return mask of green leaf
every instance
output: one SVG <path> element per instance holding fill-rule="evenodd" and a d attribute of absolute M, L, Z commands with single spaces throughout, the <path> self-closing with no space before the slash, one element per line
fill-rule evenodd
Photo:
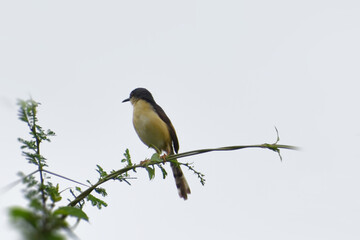
<path fill-rule="evenodd" d="M 100 209 L 103 207 L 101 206 L 107 207 L 108 205 L 107 203 L 102 200 L 98 198 L 97 198 L 91 194 L 89 194 L 86 198 L 86 200 L 90 201 L 93 206 L 97 206 L 98 209 Z"/>
<path fill-rule="evenodd" d="M 103 170 L 103 169 L 100 165 L 96 165 L 97 167 L 96 171 L 99 173 L 101 179 L 102 178 L 103 178 L 107 176 L 109 174 L 107 172 Z"/>
<path fill-rule="evenodd" d="M 127 162 L 127 166 L 131 166 L 133 165 L 131 159 L 130 152 L 129 154 L 129 149 L 126 149 L 124 155 L 125 159 L 122 159 L 121 162 Z"/>
<path fill-rule="evenodd" d="M 50 181 L 46 187 L 45 187 L 45 189 L 49 196 L 50 194 L 50 200 L 51 198 L 52 202 L 57 202 L 61 200 L 62 198 L 59 192 L 59 185 L 58 183 L 55 188 Z"/>
<path fill-rule="evenodd" d="M 38 218 L 33 212 L 23 208 L 19 207 L 11 207 L 9 213 L 13 220 L 19 220 L 21 219 L 25 221 L 34 227 L 36 227 Z"/>
<path fill-rule="evenodd" d="M 165 179 L 167 175 L 167 173 L 165 169 L 160 165 L 156 165 L 161 169 L 163 175 L 163 179 Z"/>
<path fill-rule="evenodd" d="M 155 176 L 155 168 L 152 166 L 148 167 L 150 166 L 146 167 L 147 173 L 148 171 L 149 179 L 152 180 Z"/>
<path fill-rule="evenodd" d="M 99 188 L 96 188 L 94 189 L 96 193 L 97 193 L 103 196 L 103 197 L 107 196 L 107 193 L 105 189 L 103 188 L 97 187 Z"/>
<path fill-rule="evenodd" d="M 80 219 L 82 219 L 88 221 L 89 219 L 85 212 L 78 208 L 67 206 L 63 207 L 61 207 L 54 211 L 53 215 L 63 215 L 76 217 Z"/>
<path fill-rule="evenodd" d="M 164 162 L 164 161 L 160 156 L 158 153 L 154 153 L 151 157 L 151 159 L 149 160 L 159 162 Z"/>

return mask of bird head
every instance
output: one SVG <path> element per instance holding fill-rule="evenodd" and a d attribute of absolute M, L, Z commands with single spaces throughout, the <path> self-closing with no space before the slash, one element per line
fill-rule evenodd
<path fill-rule="evenodd" d="M 126 102 L 130 101 L 132 104 L 138 100 L 142 99 L 150 103 L 155 103 L 155 101 L 152 95 L 147 89 L 143 88 L 135 88 L 130 94 L 129 98 L 126 99 L 122 101 L 123 103 Z"/>

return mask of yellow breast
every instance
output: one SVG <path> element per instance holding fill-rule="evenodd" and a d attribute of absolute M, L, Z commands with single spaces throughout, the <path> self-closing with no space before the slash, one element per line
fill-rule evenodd
<path fill-rule="evenodd" d="M 158 115 L 154 110 L 154 108 L 149 103 L 141 99 L 133 103 L 133 124 L 136 131 L 138 135 L 142 142 L 148 146 L 153 148 L 157 151 L 168 151 L 172 143 L 169 131 L 167 125 Z"/>

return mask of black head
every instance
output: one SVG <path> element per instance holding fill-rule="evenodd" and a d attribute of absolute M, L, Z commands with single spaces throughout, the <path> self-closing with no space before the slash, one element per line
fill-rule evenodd
<path fill-rule="evenodd" d="M 130 93 L 130 97 L 122 101 L 125 102 L 130 101 L 132 98 L 137 99 L 141 99 L 146 101 L 150 103 L 155 103 L 155 101 L 152 95 L 147 89 L 143 88 L 136 88 Z"/>

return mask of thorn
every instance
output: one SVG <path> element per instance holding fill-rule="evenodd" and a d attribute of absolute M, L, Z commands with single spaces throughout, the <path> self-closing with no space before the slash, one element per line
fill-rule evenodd
<path fill-rule="evenodd" d="M 279 149 L 276 150 L 276 152 L 278 153 L 281 163 L 282 161 L 282 157 Z"/>
<path fill-rule="evenodd" d="M 277 138 L 275 143 L 273 144 L 276 144 L 280 141 L 278 129 L 277 130 L 276 126 L 274 126 L 275 130 L 276 130 Z"/>

